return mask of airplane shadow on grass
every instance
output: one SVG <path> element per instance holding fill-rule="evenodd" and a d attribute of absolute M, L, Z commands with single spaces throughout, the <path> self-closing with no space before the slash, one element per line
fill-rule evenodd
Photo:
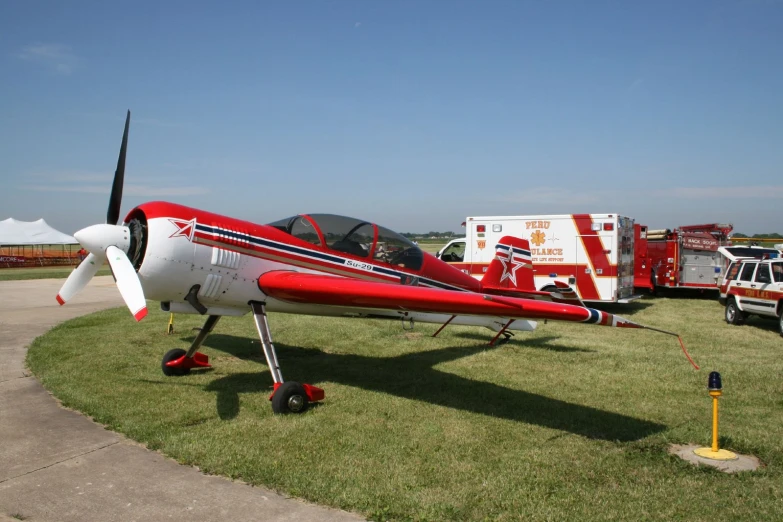
<path fill-rule="evenodd" d="M 571 352 L 594 353 L 596 350 L 567 346 L 558 344 L 554 344 L 550 342 L 555 337 L 528 338 L 520 341 L 512 337 L 510 340 L 506 341 L 501 338 L 498 342 L 498 347 L 503 346 L 512 346 L 516 344 L 520 344 L 525 348 L 532 348 L 556 352 Z M 473 340 L 484 343 L 484 348 L 487 348 L 487 336 L 479 333 L 467 332 L 460 332 L 452 335 L 460 338 Z"/>
<path fill-rule="evenodd" d="M 637 440 L 664 430 L 666 426 L 656 423 L 594 408 L 442 372 L 434 368 L 438 364 L 473 355 L 488 349 L 486 345 L 445 348 L 390 357 L 369 357 L 353 354 L 331 354 L 315 349 L 276 344 L 277 354 L 286 379 L 314 384 L 321 382 L 337 382 L 345 385 L 452 408 L 561 430 L 589 438 L 613 441 L 628 441 Z M 223 419 L 230 419 L 239 415 L 240 393 L 269 393 L 272 382 L 258 343 L 249 344 L 247 338 L 215 333 L 209 336 L 205 345 L 228 353 L 238 358 L 256 360 L 262 365 L 258 372 L 235 374 L 217 379 L 207 385 L 206 390 L 216 392 L 218 414 Z"/>
<path fill-rule="evenodd" d="M 654 301 L 649 299 L 642 299 L 624 303 L 613 303 L 609 302 L 589 303 L 588 306 L 605 312 L 630 318 L 637 313 L 646 309 L 654 305 Z"/>

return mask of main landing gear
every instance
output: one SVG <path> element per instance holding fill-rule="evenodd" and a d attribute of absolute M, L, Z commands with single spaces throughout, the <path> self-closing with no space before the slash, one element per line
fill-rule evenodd
<path fill-rule="evenodd" d="M 254 321 L 261 341 L 263 352 L 272 376 L 274 384 L 274 390 L 271 399 L 273 412 L 278 414 L 291 413 L 303 413 L 308 407 L 310 402 L 316 402 L 324 399 L 324 390 L 308 384 L 302 384 L 292 381 L 284 382 L 268 325 L 265 309 L 265 304 L 261 302 L 250 302 L 251 308 L 254 315 Z"/>
<path fill-rule="evenodd" d="M 265 304 L 261 302 L 250 302 L 251 307 L 254 317 L 254 321 L 261 341 L 262 349 L 274 383 L 274 390 L 270 398 L 272 405 L 273 412 L 278 414 L 293 413 L 302 413 L 307 410 L 309 403 L 323 400 L 325 395 L 324 390 L 312 385 L 290 381 L 284 382 L 268 325 Z M 174 349 L 167 352 L 162 361 L 162 369 L 164 374 L 168 376 L 179 376 L 188 374 L 192 368 L 205 367 L 211 367 L 205 354 L 197 351 L 206 338 L 212 331 L 221 316 L 209 316 L 205 324 L 188 350 Z"/>

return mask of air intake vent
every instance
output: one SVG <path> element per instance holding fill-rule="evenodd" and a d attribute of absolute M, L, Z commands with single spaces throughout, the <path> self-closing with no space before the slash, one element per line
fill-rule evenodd
<path fill-rule="evenodd" d="M 240 257 L 239 253 L 215 247 L 213 247 L 212 257 L 211 261 L 212 265 L 232 269 L 237 269 L 239 265 Z"/>
<path fill-rule="evenodd" d="M 218 294 L 222 277 L 221 275 L 209 274 L 206 279 L 204 284 L 200 290 L 199 295 L 205 298 L 214 298 Z"/>

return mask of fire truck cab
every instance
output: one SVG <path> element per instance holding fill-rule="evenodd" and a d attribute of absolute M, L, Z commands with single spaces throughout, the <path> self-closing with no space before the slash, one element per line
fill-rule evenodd
<path fill-rule="evenodd" d="M 495 254 L 495 247 L 501 237 L 509 235 L 528 240 L 530 244 L 535 284 L 538 290 L 553 289 L 555 279 L 573 286 L 583 301 L 624 303 L 642 296 L 634 294 L 634 220 L 617 214 L 571 214 L 565 215 L 495 216 L 485 217 L 467 217 L 465 224 L 467 237 L 452 240 L 435 255 L 478 279 L 482 278 Z"/>

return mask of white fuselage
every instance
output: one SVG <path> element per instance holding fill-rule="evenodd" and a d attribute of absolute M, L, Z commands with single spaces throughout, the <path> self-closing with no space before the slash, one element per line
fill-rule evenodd
<path fill-rule="evenodd" d="M 413 312 L 405 310 L 388 310 L 289 303 L 269 297 L 260 290 L 257 283 L 259 276 L 270 271 L 292 271 L 342 277 L 329 271 L 259 257 L 239 240 L 230 245 L 222 243 L 218 234 L 212 239 L 194 239 L 196 224 L 178 234 L 170 218 L 153 218 L 148 221 L 146 254 L 138 273 L 146 298 L 161 302 L 162 309 L 177 313 L 201 313 L 184 299 L 194 285 L 199 285 L 197 296 L 209 315 L 244 315 L 250 311 L 249 301 L 265 302 L 268 311 L 314 315 L 388 318 L 444 324 L 452 317 L 447 314 Z M 483 326 L 498 332 L 509 320 L 500 317 L 456 316 L 450 324 Z M 521 331 L 535 330 L 536 321 L 514 320 L 507 329 Z M 393 277 L 388 283 L 395 284 Z"/>

